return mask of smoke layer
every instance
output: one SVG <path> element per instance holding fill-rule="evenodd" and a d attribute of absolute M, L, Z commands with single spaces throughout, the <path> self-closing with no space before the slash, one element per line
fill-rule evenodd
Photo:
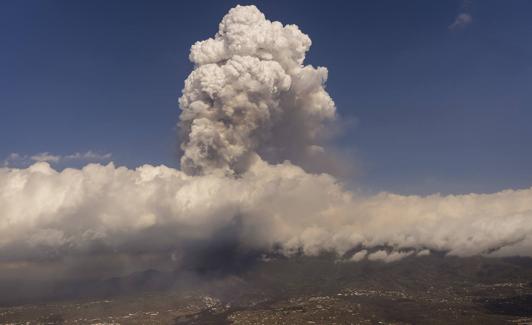
<path fill-rule="evenodd" d="M 25 169 L 0 168 L 0 269 L 16 271 L 29 263 L 64 265 L 69 261 L 97 268 L 114 268 L 116 264 L 99 262 L 99 256 L 111 256 L 118 260 L 145 265 L 164 263 L 186 267 L 188 251 L 201 256 L 200 250 L 228 236 L 240 251 L 275 251 L 287 255 L 296 253 L 317 254 L 323 251 L 351 254 L 350 261 L 370 260 L 392 262 L 406 256 L 425 255 L 435 250 L 461 256 L 481 254 L 493 256 L 523 255 L 532 256 L 532 189 L 510 190 L 489 194 L 406 196 L 384 193 L 367 197 L 347 191 L 338 180 L 327 174 L 311 174 L 296 165 L 298 159 L 309 158 L 309 152 L 326 150 L 320 146 L 326 123 L 335 119 L 335 106 L 324 88 L 328 70 L 302 65 L 311 40 L 295 26 L 268 21 L 254 6 L 234 8 L 225 16 L 215 37 L 195 44 L 189 54 L 196 67 L 187 79 L 180 102 L 181 110 L 180 124 L 184 133 L 182 171 L 162 166 L 145 165 L 136 169 L 108 165 L 90 164 L 81 169 L 54 170 L 47 162 L 38 162 Z M 267 162 L 264 156 L 292 160 L 278 163 Z"/>

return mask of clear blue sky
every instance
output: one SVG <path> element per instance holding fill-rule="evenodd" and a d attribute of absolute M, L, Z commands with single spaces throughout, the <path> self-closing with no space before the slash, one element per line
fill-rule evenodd
<path fill-rule="evenodd" d="M 448 29 L 463 6 L 462 1 L 299 1 L 237 2 L 257 5 L 269 19 L 298 25 L 314 41 L 306 62 L 330 68 L 328 88 L 341 115 L 356 119 L 355 125 L 338 140 L 338 145 L 355 152 L 360 170 L 357 181 L 371 191 L 385 190 L 403 193 L 456 192 L 491 192 L 506 188 L 530 187 L 532 183 L 532 0 L 485 0 L 472 2 L 468 12 L 473 20 L 462 28 Z M 0 160 L 13 152 L 29 155 L 44 152 L 64 155 L 89 150 L 112 153 L 115 163 L 132 167 L 145 163 L 178 166 L 176 130 L 175 126 L 179 113 L 177 102 L 184 80 L 192 68 L 187 58 L 190 45 L 213 35 L 221 18 L 237 1 L 0 1 Z"/>

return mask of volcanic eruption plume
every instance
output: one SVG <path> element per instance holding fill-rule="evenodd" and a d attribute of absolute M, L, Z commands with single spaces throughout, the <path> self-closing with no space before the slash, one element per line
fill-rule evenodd
<path fill-rule="evenodd" d="M 339 180 L 327 173 L 312 173 L 299 166 L 301 161 L 311 159 L 315 153 L 324 152 L 323 139 L 327 124 L 337 119 L 334 103 L 324 88 L 328 69 L 304 65 L 305 54 L 311 46 L 311 40 L 295 26 L 268 21 L 255 6 L 237 6 L 224 17 L 215 36 L 192 46 L 189 59 L 196 65 L 187 79 L 180 99 L 182 143 L 181 171 L 163 166 L 146 165 L 133 169 L 108 165 L 90 164 L 80 169 L 67 168 L 58 172 L 45 162 L 38 162 L 27 168 L 0 168 L 0 271 L 0 278 L 5 279 L 24 271 L 59 276 L 102 271 L 111 274 L 161 264 L 179 268 L 191 263 L 190 251 L 196 256 L 228 238 L 240 250 L 275 251 L 288 256 L 295 253 L 314 254 L 326 251 L 355 253 L 353 261 L 365 259 L 391 262 L 407 256 L 426 255 L 433 249 L 461 256 L 480 254 L 493 256 L 532 255 L 532 189 L 508 190 L 492 194 L 404 196 L 387 193 L 367 196 L 347 191 Z"/>
<path fill-rule="evenodd" d="M 224 17 L 214 38 L 195 43 L 191 48 L 190 59 L 196 67 L 187 79 L 180 102 L 181 110 L 180 123 L 184 138 L 181 165 L 184 171 L 190 174 L 200 174 L 222 171 L 226 174 L 242 173 L 248 169 L 249 165 L 260 151 L 272 151 L 284 158 L 291 158 L 308 151 L 319 150 L 318 142 L 324 122 L 333 120 L 335 116 L 334 103 L 323 87 L 327 77 L 327 69 L 322 67 L 316 68 L 304 64 L 305 55 L 311 44 L 310 38 L 301 32 L 297 26 L 271 22 L 254 6 L 237 6 Z"/>

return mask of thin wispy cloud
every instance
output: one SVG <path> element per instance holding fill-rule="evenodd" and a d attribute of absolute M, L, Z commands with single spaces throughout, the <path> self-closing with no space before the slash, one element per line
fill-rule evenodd
<path fill-rule="evenodd" d="M 29 158 L 33 161 L 38 162 L 43 162 L 58 163 L 61 158 L 60 156 L 51 154 L 47 152 L 43 152 L 32 156 Z"/>
<path fill-rule="evenodd" d="M 113 157 L 111 153 L 100 153 L 90 150 L 86 152 L 80 152 L 64 155 L 60 155 L 44 152 L 31 155 L 27 155 L 18 153 L 10 153 L 3 161 L 1 166 L 6 167 L 26 167 L 31 164 L 37 162 L 46 162 L 51 164 L 55 164 L 73 162 L 100 162 L 109 160 Z"/>
<path fill-rule="evenodd" d="M 453 23 L 447 27 L 451 30 L 457 30 L 462 29 L 469 25 L 473 22 L 473 19 L 471 15 L 467 13 L 460 13 L 455 19 Z"/>
<path fill-rule="evenodd" d="M 92 161 L 96 161 L 109 160 L 112 156 L 112 154 L 110 153 L 101 154 L 90 150 L 84 153 L 76 152 L 76 153 L 64 156 L 65 161 L 66 160 L 75 160 Z"/>
<path fill-rule="evenodd" d="M 469 25 L 473 23 L 473 18 L 471 14 L 471 9 L 473 1 L 471 0 L 464 0 L 461 5 L 460 11 L 453 22 L 448 26 L 449 30 L 453 31 L 460 30 L 465 28 Z"/>
<path fill-rule="evenodd" d="M 7 167 L 17 165 L 21 165 L 21 162 L 25 161 L 25 164 L 29 163 L 27 156 L 23 156 L 17 153 L 11 153 L 3 160 L 1 165 L 4 167 Z"/>

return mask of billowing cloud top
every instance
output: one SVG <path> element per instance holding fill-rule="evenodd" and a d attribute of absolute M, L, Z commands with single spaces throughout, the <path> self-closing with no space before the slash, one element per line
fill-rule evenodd
<path fill-rule="evenodd" d="M 259 151 L 264 150 L 274 151 L 282 156 L 286 148 L 304 153 L 317 145 L 323 122 L 335 119 L 335 105 L 324 88 L 328 69 L 302 65 L 311 44 L 311 40 L 294 25 L 283 26 L 280 22 L 271 22 L 254 6 L 237 6 L 229 11 L 220 24 L 218 34 L 213 38 L 192 45 L 190 59 L 196 66 L 185 82 L 185 87 L 179 102 L 182 112 L 180 117 L 184 140 L 182 147 L 184 154 L 181 160 L 182 169 L 189 174 L 220 172 L 227 174 L 237 174 L 246 170 Z M 290 137 L 278 138 L 289 133 Z M 289 154 L 282 159 L 291 158 Z"/>

